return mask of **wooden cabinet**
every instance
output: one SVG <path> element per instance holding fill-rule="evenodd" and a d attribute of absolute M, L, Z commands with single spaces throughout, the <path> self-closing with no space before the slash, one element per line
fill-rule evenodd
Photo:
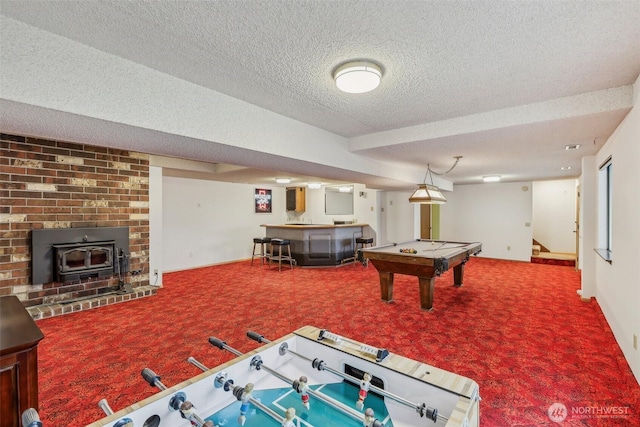
<path fill-rule="evenodd" d="M 22 304 L 15 295 L 0 297 L 0 427 L 21 427 L 21 415 L 27 408 L 38 408 L 37 346 L 44 336 Z"/>
<path fill-rule="evenodd" d="M 286 187 L 286 211 L 303 212 L 306 210 L 306 187 Z"/>

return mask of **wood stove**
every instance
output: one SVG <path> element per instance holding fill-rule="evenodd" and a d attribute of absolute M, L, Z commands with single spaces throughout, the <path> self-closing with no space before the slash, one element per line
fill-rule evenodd
<path fill-rule="evenodd" d="M 56 244 L 52 245 L 54 249 L 54 256 L 56 261 L 55 270 L 56 281 L 65 282 L 91 276 L 108 277 L 114 274 L 114 258 L 115 240 L 98 242 L 62 244 Z"/>
<path fill-rule="evenodd" d="M 86 228 L 51 229 L 32 229 L 32 284 L 58 282 L 67 283 L 89 277 L 107 278 L 116 275 L 124 275 L 128 274 L 129 242 L 129 227 L 92 227 Z"/>

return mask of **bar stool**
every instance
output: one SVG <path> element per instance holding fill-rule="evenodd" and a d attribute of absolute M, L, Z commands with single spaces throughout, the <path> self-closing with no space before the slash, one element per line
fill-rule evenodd
<path fill-rule="evenodd" d="M 290 268 L 293 269 L 293 258 L 291 257 L 290 240 L 284 239 L 272 238 L 270 242 L 271 246 L 271 253 L 269 257 L 269 268 L 271 268 L 271 261 L 278 261 L 279 272 L 280 270 L 281 272 L 282 262 L 287 260 L 290 264 Z M 286 246 L 288 255 L 282 255 L 282 248 Z M 275 250 L 277 246 L 278 250 L 278 255 L 275 255 Z"/>
<path fill-rule="evenodd" d="M 254 238 L 253 241 L 253 248 L 251 261 L 251 265 L 253 265 L 253 261 L 256 254 L 255 249 L 256 251 L 256 245 L 260 245 L 260 253 L 261 265 L 263 265 L 266 258 L 268 258 L 268 254 L 265 249 L 265 245 L 269 244 L 272 238 L 266 237 L 263 238 Z"/>
<path fill-rule="evenodd" d="M 356 238 L 355 243 L 354 264 L 355 266 L 355 261 L 361 261 L 364 266 L 368 268 L 368 259 L 363 257 L 358 257 L 359 249 L 363 249 L 368 246 L 369 247 L 373 246 L 373 238 L 371 237 L 367 238 L 363 237 L 358 237 L 360 238 Z"/>

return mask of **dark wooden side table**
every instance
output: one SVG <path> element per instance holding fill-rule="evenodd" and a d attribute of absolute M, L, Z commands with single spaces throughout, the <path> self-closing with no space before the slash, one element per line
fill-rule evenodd
<path fill-rule="evenodd" d="M 23 305 L 16 296 L 2 296 L 0 300 L 0 427 L 21 427 L 21 413 L 28 408 L 38 409 L 38 385 L 37 346 L 44 336 Z"/>

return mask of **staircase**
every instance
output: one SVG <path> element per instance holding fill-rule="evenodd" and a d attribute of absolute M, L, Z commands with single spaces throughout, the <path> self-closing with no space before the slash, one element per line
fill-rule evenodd
<path fill-rule="evenodd" d="M 552 252 L 539 242 L 533 239 L 532 246 L 532 250 L 531 263 L 566 266 L 576 267 L 576 255 L 573 253 L 566 253 Z"/>

